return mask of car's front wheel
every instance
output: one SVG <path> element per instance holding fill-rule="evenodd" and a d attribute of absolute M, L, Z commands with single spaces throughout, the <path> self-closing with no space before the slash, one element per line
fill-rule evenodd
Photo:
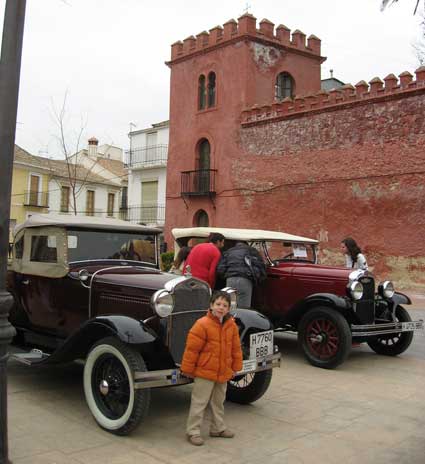
<path fill-rule="evenodd" d="M 332 309 L 325 307 L 318 307 L 308 311 L 301 320 L 298 330 L 298 342 L 308 361 L 314 366 L 328 369 L 332 369 L 343 363 L 351 351 L 352 339 L 350 328 L 347 321 L 341 314 Z"/>
<path fill-rule="evenodd" d="M 262 397 L 269 387 L 271 381 L 273 370 L 269 369 L 261 372 L 248 373 L 244 375 L 237 376 L 230 380 L 227 387 L 226 399 L 235 403 L 244 404 L 252 403 Z M 249 359 L 249 347 L 243 342 L 242 348 L 244 359 Z"/>
<path fill-rule="evenodd" d="M 150 401 L 150 389 L 135 389 L 133 379 L 135 371 L 146 371 L 146 367 L 142 357 L 138 352 L 112 336 L 101 340 L 94 345 L 87 357 L 84 369 L 84 388 L 87 404 L 96 421 L 103 429 L 118 435 L 127 435 L 138 425 L 148 412 Z"/>
<path fill-rule="evenodd" d="M 396 356 L 407 350 L 413 340 L 414 332 L 400 332 L 380 336 L 377 338 L 367 342 L 371 349 L 375 351 L 378 354 L 390 356 Z M 395 310 L 395 317 L 398 322 L 410 322 L 411 318 L 406 309 L 401 306 L 397 306 Z"/>

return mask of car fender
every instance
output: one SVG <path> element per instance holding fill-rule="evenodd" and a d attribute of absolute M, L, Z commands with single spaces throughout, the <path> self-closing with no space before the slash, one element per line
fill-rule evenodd
<path fill-rule="evenodd" d="M 124 343 L 137 346 L 141 353 L 151 351 L 155 342 L 157 342 L 158 337 L 153 330 L 148 327 L 141 321 L 126 316 L 114 315 L 97 317 L 86 321 L 78 330 L 68 337 L 62 345 L 50 356 L 46 360 L 43 364 L 52 364 L 72 361 L 76 359 L 85 358 L 91 347 L 94 343 L 103 338 L 110 336 L 114 336 L 120 339 Z"/>
<path fill-rule="evenodd" d="M 317 293 L 310 295 L 296 304 L 296 305 L 292 307 L 285 319 L 286 322 L 297 325 L 306 312 L 316 306 L 326 306 L 336 310 L 351 321 L 353 313 L 352 307 L 350 301 L 346 298 L 330 293 Z"/>
<path fill-rule="evenodd" d="M 406 295 L 402 293 L 397 292 L 396 291 L 391 299 L 393 301 L 394 307 L 404 304 L 410 305 L 411 303 L 411 299 Z"/>
<path fill-rule="evenodd" d="M 268 318 L 262 314 L 254 310 L 239 308 L 231 312 L 232 315 L 235 319 L 235 321 L 239 328 L 240 338 L 242 341 L 245 336 L 251 329 L 255 329 L 255 331 L 263 331 L 272 330 L 273 326 Z"/>

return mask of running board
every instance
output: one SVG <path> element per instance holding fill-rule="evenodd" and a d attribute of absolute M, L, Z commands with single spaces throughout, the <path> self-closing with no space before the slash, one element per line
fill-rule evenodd
<path fill-rule="evenodd" d="M 33 349 L 29 352 L 17 353 L 13 353 L 9 355 L 9 359 L 12 359 L 26 365 L 30 366 L 42 363 L 45 360 L 51 355 L 45 353 L 38 349 Z"/>

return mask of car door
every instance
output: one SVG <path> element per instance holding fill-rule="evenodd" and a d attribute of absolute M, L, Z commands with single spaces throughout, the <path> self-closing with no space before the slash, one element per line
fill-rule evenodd
<path fill-rule="evenodd" d="M 66 235 L 65 231 L 59 228 L 51 227 L 25 229 L 22 261 L 16 264 L 16 288 L 22 305 L 28 316 L 30 324 L 35 328 L 59 334 L 63 333 L 63 328 L 66 317 L 60 303 L 64 276 L 67 274 L 67 267 L 65 263 Z"/>

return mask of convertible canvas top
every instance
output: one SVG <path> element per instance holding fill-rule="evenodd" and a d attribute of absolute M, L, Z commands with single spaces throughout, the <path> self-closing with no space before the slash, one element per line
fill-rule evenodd
<path fill-rule="evenodd" d="M 159 234 L 162 231 L 159 229 L 135 224 L 122 220 L 110 218 L 104 218 L 89 216 L 63 215 L 50 214 L 33 214 L 25 221 L 14 228 L 14 236 L 21 230 L 27 228 L 48 226 L 46 227 L 56 226 L 65 228 L 70 227 L 76 228 L 117 230 L 131 232 L 138 232 Z"/>
<path fill-rule="evenodd" d="M 193 228 L 176 228 L 172 229 L 172 235 L 177 240 L 180 238 L 193 237 L 206 238 L 209 234 L 214 232 L 223 234 L 226 239 L 233 240 L 239 240 L 251 242 L 260 241 L 265 241 L 269 242 L 278 241 L 285 241 L 295 243 L 305 243 L 316 244 L 319 242 L 313 239 L 294 235 L 282 232 L 261 230 L 249 229 L 224 228 L 208 227 L 195 227 Z"/>

